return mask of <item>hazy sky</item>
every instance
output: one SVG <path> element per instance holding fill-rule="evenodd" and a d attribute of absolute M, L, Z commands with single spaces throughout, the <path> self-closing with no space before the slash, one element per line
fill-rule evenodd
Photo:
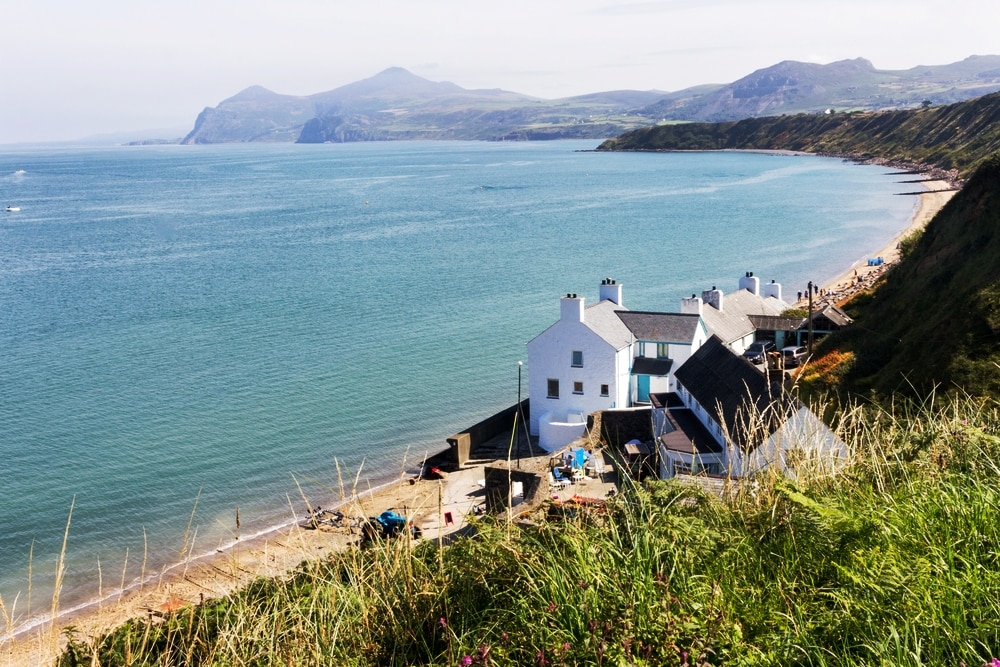
<path fill-rule="evenodd" d="M 822 63 L 864 56 L 882 70 L 951 63 L 971 55 L 1000 54 L 1000 4 L 994 0 L 668 0 L 643 2 L 604 0 L 508 0 L 492 3 L 463 0 L 0 0 L 0 143 L 77 139 L 94 134 L 164 128 L 187 132 L 200 111 L 256 83 L 278 93 L 301 95 L 329 90 L 397 65 L 434 81 L 450 81 L 466 88 L 501 88 L 548 99 L 614 89 L 675 90 L 703 83 L 725 83 L 785 59 Z"/>

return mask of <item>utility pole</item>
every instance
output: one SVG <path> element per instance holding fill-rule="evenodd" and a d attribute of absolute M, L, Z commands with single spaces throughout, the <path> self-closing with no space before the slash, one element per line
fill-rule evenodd
<path fill-rule="evenodd" d="M 518 385 L 517 408 L 517 413 L 521 418 L 523 423 L 523 413 L 521 407 L 521 379 L 523 362 L 519 360 L 517 363 L 518 369 Z M 517 467 L 520 469 L 521 448 L 520 443 L 520 431 L 516 431 L 517 445 Z"/>
<path fill-rule="evenodd" d="M 808 353 L 811 358 L 813 351 L 813 322 L 812 318 L 813 310 L 813 284 L 811 280 L 808 284 L 808 291 L 809 295 L 808 300 Z"/>

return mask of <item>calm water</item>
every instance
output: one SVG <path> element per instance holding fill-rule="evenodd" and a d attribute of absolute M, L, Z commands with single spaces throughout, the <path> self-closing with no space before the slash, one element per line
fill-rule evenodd
<path fill-rule="evenodd" d="M 526 358 L 524 344 L 558 317 L 558 296 L 575 291 L 593 301 L 604 276 L 624 283 L 624 304 L 633 309 L 677 310 L 681 297 L 715 285 L 729 292 L 746 270 L 784 284 L 786 296 L 812 280 L 822 282 L 885 243 L 905 226 L 916 202 L 881 168 L 851 165 L 831 159 L 743 154 L 604 154 L 584 152 L 597 142 L 513 143 L 416 143 L 23 150 L 0 152 L 0 205 L 20 205 L 21 213 L 0 213 L 0 575 L 2 601 L 21 618 L 48 609 L 57 556 L 72 505 L 63 609 L 97 595 L 99 567 L 106 592 L 122 580 L 138 577 L 145 547 L 149 574 L 189 553 L 208 553 L 236 537 L 235 512 L 239 506 L 244 536 L 293 519 L 288 501 L 301 508 L 297 483 L 315 503 L 331 500 L 339 462 L 347 480 L 359 472 L 375 484 L 445 447 L 445 437 L 516 401 L 518 360 Z M 29 559 L 34 599 L 27 600 Z"/>

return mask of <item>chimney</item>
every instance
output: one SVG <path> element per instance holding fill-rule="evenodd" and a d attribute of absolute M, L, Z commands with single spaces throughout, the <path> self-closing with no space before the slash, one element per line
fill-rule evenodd
<path fill-rule="evenodd" d="M 781 301 L 782 299 L 781 288 L 781 284 L 777 283 L 773 280 L 769 283 L 764 285 L 762 289 L 762 297 L 773 297 Z"/>
<path fill-rule="evenodd" d="M 759 278 L 755 277 L 752 272 L 747 272 L 744 277 L 741 277 L 738 284 L 740 290 L 746 289 L 756 296 L 759 295 Z"/>
<path fill-rule="evenodd" d="M 609 300 L 619 306 L 623 306 L 622 301 L 622 285 L 617 283 L 614 279 L 606 278 L 601 282 L 600 289 L 600 297 L 598 301 Z"/>
<path fill-rule="evenodd" d="M 702 299 L 694 294 L 692 294 L 690 298 L 682 298 L 681 303 L 681 314 L 696 314 L 700 316 L 702 315 L 703 304 Z"/>
<path fill-rule="evenodd" d="M 566 296 L 561 298 L 561 312 L 560 321 L 578 322 L 582 323 L 584 320 L 584 299 L 576 294 L 566 294 Z"/>
<path fill-rule="evenodd" d="M 707 304 L 712 306 L 720 312 L 723 312 L 723 292 L 717 289 L 715 285 L 709 290 L 703 291 L 701 298 Z"/>

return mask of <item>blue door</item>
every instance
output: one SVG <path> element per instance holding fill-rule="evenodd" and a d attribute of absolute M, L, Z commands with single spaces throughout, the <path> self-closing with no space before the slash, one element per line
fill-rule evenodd
<path fill-rule="evenodd" d="M 637 402 L 644 403 L 649 402 L 650 380 L 650 375 L 637 375 Z"/>

